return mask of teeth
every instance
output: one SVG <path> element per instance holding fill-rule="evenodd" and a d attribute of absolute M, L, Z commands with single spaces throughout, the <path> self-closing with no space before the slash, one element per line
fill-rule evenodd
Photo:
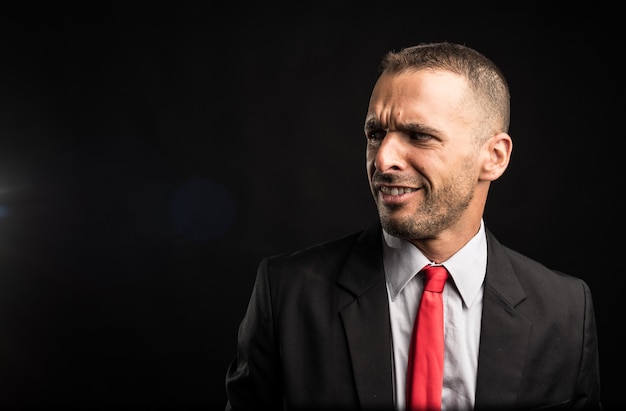
<path fill-rule="evenodd" d="M 394 196 L 412 192 L 416 191 L 417 190 L 413 188 L 397 187 L 390 187 L 382 186 L 381 188 L 381 192 L 386 195 L 394 195 Z"/>

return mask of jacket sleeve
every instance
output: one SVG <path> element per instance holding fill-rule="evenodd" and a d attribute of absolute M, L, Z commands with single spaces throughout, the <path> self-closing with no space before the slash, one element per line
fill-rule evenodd
<path fill-rule="evenodd" d="M 247 309 L 238 330 L 237 354 L 228 367 L 225 383 L 227 398 L 226 410 L 265 409 L 281 409 L 282 396 L 282 380 L 279 364 L 279 357 L 275 340 L 270 287 L 268 275 L 268 260 L 264 259 L 260 264 Z"/>
<path fill-rule="evenodd" d="M 584 290 L 585 302 L 585 319 L 583 329 L 584 334 L 580 365 L 576 391 L 573 396 L 574 400 L 573 409 L 579 409 L 598 410 L 602 409 L 600 394 L 600 384 L 598 336 L 594 308 L 590 289 L 586 283 L 582 282 Z"/>

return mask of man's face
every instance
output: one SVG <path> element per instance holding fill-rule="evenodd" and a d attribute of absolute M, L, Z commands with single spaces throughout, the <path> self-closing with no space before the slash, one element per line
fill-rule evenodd
<path fill-rule="evenodd" d="M 468 87 L 464 77 L 442 70 L 421 70 L 396 74 L 382 74 L 373 89 L 365 122 L 365 133 L 367 141 L 366 165 L 371 189 L 383 227 L 391 234 L 408 240 L 432 238 L 463 223 L 462 218 L 473 206 L 475 189 L 478 183 L 480 170 L 478 150 L 474 141 L 479 119 L 475 105 L 470 103 Z"/>

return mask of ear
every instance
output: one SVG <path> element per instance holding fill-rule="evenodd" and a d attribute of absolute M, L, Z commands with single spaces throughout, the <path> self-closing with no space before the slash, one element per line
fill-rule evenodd
<path fill-rule="evenodd" d="M 504 172 L 508 166 L 512 151 L 512 139 L 507 133 L 501 132 L 488 139 L 485 143 L 483 152 L 485 155 L 481 170 L 480 177 L 481 180 L 493 181 L 499 178 Z"/>

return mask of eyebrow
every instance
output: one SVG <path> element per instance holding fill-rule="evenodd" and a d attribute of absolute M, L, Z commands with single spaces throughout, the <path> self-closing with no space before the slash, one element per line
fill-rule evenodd
<path fill-rule="evenodd" d="M 416 132 L 428 134 L 432 134 L 436 135 L 442 133 L 437 129 L 433 128 L 420 123 L 407 123 L 403 125 L 399 128 L 403 131 Z"/>
<path fill-rule="evenodd" d="M 377 119 L 373 118 L 367 119 L 364 125 L 364 131 L 367 131 L 379 128 L 381 127 L 380 124 Z"/>
<path fill-rule="evenodd" d="M 401 124 L 398 130 L 405 132 L 415 132 L 429 134 L 437 134 L 442 133 L 437 129 L 433 128 L 420 123 L 411 122 L 409 123 Z M 365 122 L 364 129 L 366 131 L 383 128 L 379 121 L 375 118 L 371 118 Z"/>

